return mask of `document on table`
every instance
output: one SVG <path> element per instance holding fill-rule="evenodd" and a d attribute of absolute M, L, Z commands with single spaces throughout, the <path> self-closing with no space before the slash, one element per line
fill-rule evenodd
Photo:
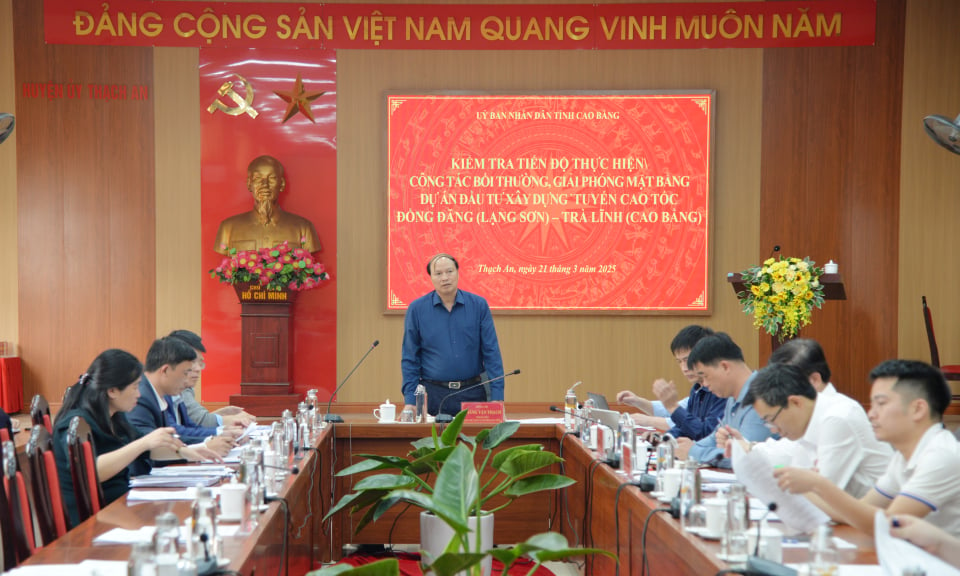
<path fill-rule="evenodd" d="M 96 544 L 132 544 L 138 542 L 151 540 L 156 530 L 155 526 L 144 526 L 136 530 L 117 528 L 110 530 L 94 538 L 93 542 Z"/>
<path fill-rule="evenodd" d="M 130 478 L 129 484 L 130 488 L 187 488 L 199 486 L 211 486 L 219 482 L 220 476 L 205 476 L 193 475 L 171 476 L 157 476 L 143 475 Z"/>
<path fill-rule="evenodd" d="M 734 442 L 732 460 L 734 473 L 739 481 L 746 486 L 748 492 L 765 504 L 776 503 L 778 515 L 785 526 L 796 531 L 806 533 L 812 532 L 820 525 L 829 521 L 829 517 L 806 498 L 800 495 L 788 494 L 780 489 L 773 475 L 774 468 L 765 455 L 758 451 L 745 452 L 739 442 Z"/>
<path fill-rule="evenodd" d="M 221 465 L 214 465 L 179 465 L 153 468 L 150 473 L 151 476 L 182 476 L 186 475 L 193 476 L 211 476 L 224 477 L 232 474 L 233 470 L 229 467 Z"/>
<path fill-rule="evenodd" d="M 127 561 L 84 560 L 78 564 L 56 564 L 23 566 L 17 567 L 5 573 L 11 576 L 62 576 L 67 573 L 73 576 L 127 576 Z"/>
<path fill-rule="evenodd" d="M 960 576 L 960 570 L 908 541 L 890 535 L 889 520 L 883 511 L 877 510 L 875 517 L 875 545 L 878 559 L 886 574 L 898 575 L 903 574 L 905 569 L 917 567 L 922 568 L 926 574 L 941 576 Z"/>

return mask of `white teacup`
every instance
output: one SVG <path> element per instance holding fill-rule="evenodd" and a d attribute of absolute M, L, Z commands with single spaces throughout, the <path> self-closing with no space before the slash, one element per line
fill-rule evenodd
<path fill-rule="evenodd" d="M 381 422 L 386 423 L 395 421 L 396 417 L 396 406 L 388 402 L 381 404 L 379 408 L 373 410 L 373 415 Z"/>
<path fill-rule="evenodd" d="M 712 535 L 722 534 L 725 530 L 726 526 L 727 508 L 727 499 L 719 497 L 710 498 L 704 499 L 703 504 L 706 509 L 706 532 Z"/>
<path fill-rule="evenodd" d="M 228 483 L 221 486 L 220 491 L 220 501 L 221 511 L 220 518 L 227 521 L 238 521 L 242 519 L 244 511 L 247 487 L 244 483 Z"/>
<path fill-rule="evenodd" d="M 778 528 L 767 525 L 762 527 L 760 534 L 762 544 L 757 548 L 757 530 L 755 527 L 750 529 L 747 533 L 749 545 L 748 551 L 751 556 L 756 549 L 760 557 L 778 563 L 782 563 L 783 559 L 782 544 L 783 534 Z"/>
<path fill-rule="evenodd" d="M 678 496 L 683 470 L 676 468 L 672 468 L 663 471 L 662 476 L 662 498 L 672 498 Z"/>

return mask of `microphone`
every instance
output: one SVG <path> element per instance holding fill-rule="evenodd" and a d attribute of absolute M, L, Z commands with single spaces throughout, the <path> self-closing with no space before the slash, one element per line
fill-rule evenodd
<path fill-rule="evenodd" d="M 775 244 L 773 247 L 772 251 L 770 256 L 773 257 L 773 256 L 778 254 L 781 250 L 781 246 L 779 244 Z"/>
<path fill-rule="evenodd" d="M 760 520 L 757 524 L 757 539 L 754 551 L 752 556 L 759 556 L 759 548 L 762 535 L 762 527 L 767 518 L 771 512 L 775 512 L 777 510 L 778 506 L 776 502 L 772 502 L 767 505 L 767 511 L 763 515 Z"/>
<path fill-rule="evenodd" d="M 277 466 L 273 465 L 263 464 L 263 468 L 268 468 L 285 471 L 295 475 L 299 473 L 300 469 L 295 465 L 289 468 L 282 466 Z"/>
<path fill-rule="evenodd" d="M 330 413 L 332 402 L 337 393 L 373 350 L 375 348 L 379 345 L 379 340 L 375 340 L 371 346 L 336 388 L 330 398 L 328 402 L 327 412 L 324 418 L 324 422 L 343 423 L 343 419 L 340 415 Z"/>
<path fill-rule="evenodd" d="M 450 398 L 472 389 L 479 387 L 492 382 L 506 378 L 508 376 L 515 375 L 520 373 L 520 369 L 515 369 L 515 370 L 497 377 L 486 380 L 459 390 L 446 396 L 442 399 L 438 408 L 438 412 L 435 421 L 438 423 L 448 423 L 452 421 L 453 416 L 448 414 L 444 414 L 442 410 L 445 402 Z"/>
<path fill-rule="evenodd" d="M 599 420 L 592 418 L 579 415 L 565 409 L 558 408 L 558 407 L 553 405 L 549 407 L 549 411 L 556 412 L 566 414 L 570 414 L 577 418 L 590 422 L 598 424 L 602 424 Z"/>

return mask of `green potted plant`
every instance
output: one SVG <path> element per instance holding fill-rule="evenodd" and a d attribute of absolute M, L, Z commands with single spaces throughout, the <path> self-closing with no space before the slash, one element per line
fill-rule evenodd
<path fill-rule="evenodd" d="M 438 576 L 450 576 L 465 571 L 480 575 L 481 562 L 491 557 L 498 558 L 507 568 L 521 556 L 528 555 L 536 562 L 531 573 L 543 562 L 596 552 L 610 554 L 597 549 L 570 548 L 564 536 L 553 532 L 538 534 L 510 548 L 492 548 L 492 542 L 476 536 L 481 521 L 507 506 L 520 496 L 568 487 L 576 481 L 564 476 L 540 471 L 562 461 L 556 454 L 544 450 L 541 444 L 520 445 L 495 451 L 519 429 L 519 422 L 505 422 L 480 431 L 475 438 L 460 434 L 467 411 L 462 411 L 438 434 L 435 425 L 430 437 L 415 441 L 407 458 L 365 454 L 360 456 L 363 460 L 340 471 L 337 476 L 345 476 L 369 472 L 380 472 L 361 479 L 353 486 L 354 492 L 346 495 L 328 512 L 326 519 L 347 508 L 353 513 L 366 510 L 355 528 L 357 532 L 398 503 L 405 502 L 422 508 L 420 536 L 423 540 L 423 515 L 433 515 L 453 531 L 453 535 L 437 555 L 425 551 L 422 566 Z M 364 566 L 362 574 L 395 574 L 398 570 L 396 562 L 385 561 Z M 361 574 L 341 565 L 315 573 L 325 576 L 344 573 Z M 506 502 L 492 509 L 486 508 L 497 495 L 507 498 Z M 486 480 L 481 479 L 488 470 L 492 475 Z M 493 535 L 491 523 L 488 534 Z"/>

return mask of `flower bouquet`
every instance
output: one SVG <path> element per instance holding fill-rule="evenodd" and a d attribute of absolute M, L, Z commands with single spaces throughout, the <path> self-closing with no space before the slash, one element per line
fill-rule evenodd
<path fill-rule="evenodd" d="M 768 258 L 762 265 L 749 268 L 741 273 L 745 289 L 737 294 L 744 312 L 753 315 L 755 327 L 762 328 L 769 334 L 782 341 L 796 336 L 800 329 L 809 324 L 813 307 L 821 308 L 824 300 L 823 287 L 819 280 L 824 271 L 808 258 L 781 258 Z"/>
<path fill-rule="evenodd" d="M 209 271 L 211 278 L 217 278 L 223 283 L 234 285 L 245 283 L 258 284 L 268 291 L 277 291 L 288 290 L 299 291 L 313 289 L 329 278 L 322 263 L 316 261 L 308 250 L 301 248 L 293 248 L 285 241 L 277 246 L 255 250 L 238 251 L 232 248 L 217 267 Z"/>

